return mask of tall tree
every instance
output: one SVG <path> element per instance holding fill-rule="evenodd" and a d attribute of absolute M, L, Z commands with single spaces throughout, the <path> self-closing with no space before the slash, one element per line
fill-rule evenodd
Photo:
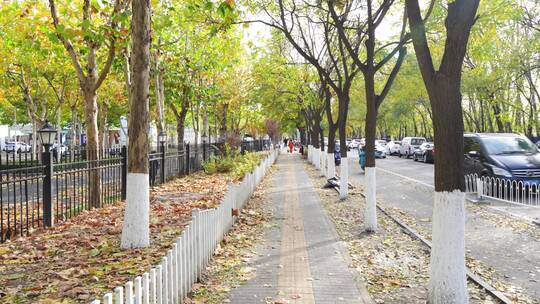
<path fill-rule="evenodd" d="M 364 76 L 364 83 L 366 106 L 365 130 L 366 138 L 366 175 L 365 184 L 366 194 L 365 227 L 366 231 L 375 231 L 377 227 L 376 206 L 376 184 L 375 155 L 371 151 L 375 150 L 376 131 L 378 111 L 389 91 L 398 73 L 406 53 L 405 44 L 409 36 L 405 33 L 406 19 L 404 15 L 401 33 L 396 42 L 388 43 L 381 43 L 377 41 L 376 30 L 384 21 L 395 1 L 391 0 L 383 0 L 376 8 L 377 1 L 367 0 L 350 0 L 345 2 L 328 0 L 328 9 L 340 38 L 342 49 L 344 47 Z M 389 73 L 380 92 L 376 91 L 376 75 L 384 72 Z M 383 69 L 397 53 L 399 54 L 393 65 L 392 69 L 388 72 Z M 355 10 L 365 7 L 366 11 L 361 14 L 364 18 L 355 16 Z M 366 48 L 359 48 L 363 43 Z M 355 29 L 350 32 L 346 29 Z"/>
<path fill-rule="evenodd" d="M 55 0 L 49 0 L 50 11 L 57 37 L 64 46 L 69 55 L 79 81 L 79 85 L 85 102 L 86 146 L 87 160 L 94 161 L 99 159 L 99 143 L 97 91 L 103 83 L 107 76 L 113 63 L 120 34 L 119 27 L 127 18 L 122 14 L 128 1 L 120 0 L 115 0 L 107 21 L 102 25 L 94 24 L 99 17 L 94 15 L 97 11 L 101 14 L 105 13 L 99 2 L 88 0 L 83 0 L 82 17 L 82 22 L 80 22 L 80 30 L 83 38 L 75 36 L 76 31 L 68 25 L 72 23 L 72 19 L 62 22 L 59 18 Z M 89 175 L 89 201 L 92 208 L 101 206 L 100 197 L 100 176 L 98 170 L 90 170 Z M 99 56 L 98 51 L 108 42 L 105 58 L 101 71 L 98 67 Z M 84 66 L 81 60 L 81 56 L 86 56 Z M 80 42 L 76 46 L 73 41 Z"/>
<path fill-rule="evenodd" d="M 434 142 L 437 149 L 437 158 L 435 164 L 435 188 L 432 235 L 433 245 L 431 253 L 429 292 L 428 303 L 468 303 L 468 296 L 466 280 L 464 228 L 465 230 L 465 199 L 463 173 L 463 137 L 464 127 L 462 109 L 461 83 L 462 67 L 470 34 L 479 4 L 479 0 L 456 0 L 448 3 L 447 16 L 445 21 L 446 37 L 444 52 L 437 71 L 434 63 L 426 35 L 426 31 L 418 0 L 405 0 L 415 52 L 430 100 L 433 113 Z"/>
<path fill-rule="evenodd" d="M 130 114 L 137 119 L 130 119 L 129 124 L 128 166 L 126 207 L 125 211 L 121 242 L 121 248 L 138 248 L 148 246 L 150 242 L 149 219 L 150 204 L 149 199 L 149 140 L 148 136 L 149 122 L 149 100 L 150 56 L 151 32 L 151 15 L 150 0 L 132 0 L 132 19 L 131 23 L 132 49 L 133 53 L 131 62 L 132 72 L 132 77 Z"/>

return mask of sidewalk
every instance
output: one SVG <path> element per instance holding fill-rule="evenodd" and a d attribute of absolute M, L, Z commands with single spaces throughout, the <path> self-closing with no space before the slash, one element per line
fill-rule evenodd
<path fill-rule="evenodd" d="M 271 188 L 268 192 L 270 199 L 269 204 L 273 214 L 271 225 L 265 236 L 265 240 L 256 250 L 260 255 L 251 262 L 250 266 L 256 268 L 256 277 L 231 292 L 230 303 L 240 304 L 251 303 L 372 303 L 364 286 L 349 267 L 348 255 L 338 237 L 333 224 L 327 216 L 303 166 L 299 155 L 282 154 L 275 165 L 278 171 L 272 177 Z"/>

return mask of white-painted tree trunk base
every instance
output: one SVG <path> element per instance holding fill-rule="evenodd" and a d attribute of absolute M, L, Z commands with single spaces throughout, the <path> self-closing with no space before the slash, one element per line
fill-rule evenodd
<path fill-rule="evenodd" d="M 376 167 L 365 167 L 365 186 L 366 202 L 365 215 L 364 213 L 365 230 L 369 232 L 373 232 L 377 231 L 377 223 L 376 200 Z"/>
<path fill-rule="evenodd" d="M 339 189 L 340 199 L 346 199 L 348 196 L 348 160 L 345 156 L 341 158 L 340 171 L 340 187 Z"/>
<path fill-rule="evenodd" d="M 333 153 L 327 153 L 328 172 L 327 178 L 332 178 L 336 176 L 335 171 L 335 162 Z"/>
<path fill-rule="evenodd" d="M 468 303 L 468 294 L 466 280 L 465 253 L 465 241 L 464 237 L 465 223 L 465 193 L 456 190 L 452 192 L 435 192 L 434 198 L 434 202 L 432 230 L 432 246 L 430 266 L 429 294 L 428 303 L 433 304 L 464 304 Z"/>
<path fill-rule="evenodd" d="M 325 154 L 323 150 L 320 150 L 320 174 L 321 176 L 325 176 L 326 174 L 326 158 L 324 156 Z"/>
<path fill-rule="evenodd" d="M 149 246 L 150 241 L 149 218 L 149 175 L 142 173 L 127 173 L 126 198 L 126 202 L 123 226 L 121 240 L 121 248 L 125 249 L 134 248 L 140 248 Z"/>

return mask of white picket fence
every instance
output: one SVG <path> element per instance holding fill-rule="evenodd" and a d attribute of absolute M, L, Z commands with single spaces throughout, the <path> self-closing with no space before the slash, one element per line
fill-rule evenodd
<path fill-rule="evenodd" d="M 272 150 L 271 154 L 256 167 L 252 173 L 246 174 L 242 182 L 237 185 L 229 185 L 228 191 L 217 208 L 202 210 L 196 209 L 192 211 L 192 218 L 190 223 L 176 240 L 163 258 L 160 264 L 154 266 L 147 272 L 131 281 L 126 282 L 124 286 L 115 287 L 114 292 L 105 294 L 101 300 L 97 299 L 90 303 L 95 304 L 166 304 L 181 303 L 198 279 L 210 261 L 216 247 L 222 240 L 224 236 L 234 224 L 235 218 L 232 211 L 236 209 L 240 212 L 255 190 L 258 184 L 266 174 L 267 170 L 275 161 L 280 150 Z"/>

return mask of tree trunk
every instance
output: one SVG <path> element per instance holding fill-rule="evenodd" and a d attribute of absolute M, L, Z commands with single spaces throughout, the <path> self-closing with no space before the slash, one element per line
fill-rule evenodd
<path fill-rule="evenodd" d="M 99 109 L 99 133 L 100 141 L 99 139 L 100 146 L 99 151 L 100 149 L 100 153 L 104 153 L 105 149 L 108 148 L 108 140 L 107 142 L 108 137 L 106 132 L 108 121 L 107 123 L 108 111 L 109 102 L 104 102 Z"/>
<path fill-rule="evenodd" d="M 37 153 L 40 151 L 37 151 L 38 147 L 37 141 L 38 143 L 37 136 L 37 128 L 36 123 L 38 122 L 34 119 L 32 119 L 32 158 L 36 160 L 37 160 L 37 156 L 41 154 L 42 153 Z"/>
<path fill-rule="evenodd" d="M 99 159 L 99 141 L 98 118 L 98 108 L 96 91 L 91 89 L 84 90 L 85 110 L 86 138 L 86 157 L 88 161 L 90 161 L 89 165 L 91 169 L 88 173 L 88 194 L 89 204 L 91 208 L 96 208 L 101 206 L 101 200 L 100 191 L 101 193 L 100 176 L 97 162 Z"/>
<path fill-rule="evenodd" d="M 406 6 L 415 52 L 425 86 L 429 95 L 433 113 L 434 142 L 437 149 L 435 165 L 435 188 L 432 231 L 432 248 L 430 264 L 430 278 L 428 292 L 428 303 L 434 304 L 457 303 L 468 303 L 469 298 L 467 289 L 465 259 L 465 200 L 463 170 L 464 155 L 463 140 L 464 127 L 463 123 L 461 85 L 462 67 L 472 26 L 475 23 L 479 0 L 462 0 L 449 2 L 445 21 L 446 35 L 444 53 L 438 70 L 435 70 L 426 35 L 426 31 L 418 0 L 406 0 Z"/>
<path fill-rule="evenodd" d="M 339 125 L 338 125 L 340 141 L 340 153 L 341 157 L 340 170 L 340 199 L 346 199 L 348 196 L 348 163 L 347 155 L 346 132 L 346 113 L 342 114 L 340 113 Z M 333 161 L 333 157 L 331 160 L 329 159 L 330 162 Z M 348 96 L 345 97 L 348 98 Z"/>
<path fill-rule="evenodd" d="M 131 92 L 132 100 L 130 111 L 133 117 L 138 119 L 129 119 L 129 133 L 127 191 L 126 206 L 124 218 L 124 224 L 122 232 L 121 247 L 125 249 L 147 247 L 150 243 L 149 220 L 149 161 L 148 157 L 149 147 L 149 140 L 147 135 L 149 127 L 149 69 L 151 36 L 150 7 L 150 0 L 132 0 L 132 18 L 131 27 L 133 58 L 132 62 L 133 76 Z"/>
<path fill-rule="evenodd" d="M 499 106 L 496 102 L 493 102 L 492 104 L 492 108 L 497 126 L 498 132 L 503 133 L 505 128 L 500 116 L 501 114 L 501 110 Z"/>
<path fill-rule="evenodd" d="M 300 141 L 303 146 L 306 144 L 306 128 L 301 126 L 296 127 L 298 128 L 300 135 Z"/>
<path fill-rule="evenodd" d="M 60 162 L 62 157 L 62 151 L 60 147 L 61 143 L 61 110 L 62 109 L 58 108 L 57 115 L 57 141 L 59 146 L 58 147 L 57 152 L 58 162 Z"/>
<path fill-rule="evenodd" d="M 182 147 L 183 150 L 184 142 L 184 137 L 185 125 L 184 121 L 177 120 L 177 125 L 176 129 L 177 133 L 177 138 L 179 147 Z"/>
<path fill-rule="evenodd" d="M 226 142 L 227 136 L 227 120 L 228 104 L 226 103 L 224 104 L 222 104 L 222 105 L 219 112 L 220 112 L 219 119 L 219 138 L 220 142 Z"/>
<path fill-rule="evenodd" d="M 365 230 L 369 232 L 375 232 L 377 228 L 376 197 L 376 189 L 375 148 L 377 113 L 378 112 L 375 91 L 374 75 L 371 71 L 367 71 L 364 75 L 365 81 L 366 107 L 365 128 L 366 144 L 364 148 L 366 161 L 365 166 L 366 207 L 364 213 L 364 220 Z"/>
<path fill-rule="evenodd" d="M 431 259 L 429 295 L 430 303 L 467 303 L 468 298 L 466 286 L 465 271 L 465 248 L 464 239 L 465 217 L 463 167 L 464 158 L 463 149 L 463 123 L 459 85 L 459 81 L 441 75 L 436 84 L 429 88 L 434 117 L 434 130 L 435 138 L 434 142 L 437 149 L 437 158 L 435 162 L 435 190 L 433 220 L 433 247 Z"/>
<path fill-rule="evenodd" d="M 164 99 L 165 97 L 164 92 L 163 73 L 163 69 L 160 64 L 160 49 L 156 50 L 155 63 L 155 91 L 157 111 L 157 128 L 158 134 L 165 132 L 164 121 Z"/>

